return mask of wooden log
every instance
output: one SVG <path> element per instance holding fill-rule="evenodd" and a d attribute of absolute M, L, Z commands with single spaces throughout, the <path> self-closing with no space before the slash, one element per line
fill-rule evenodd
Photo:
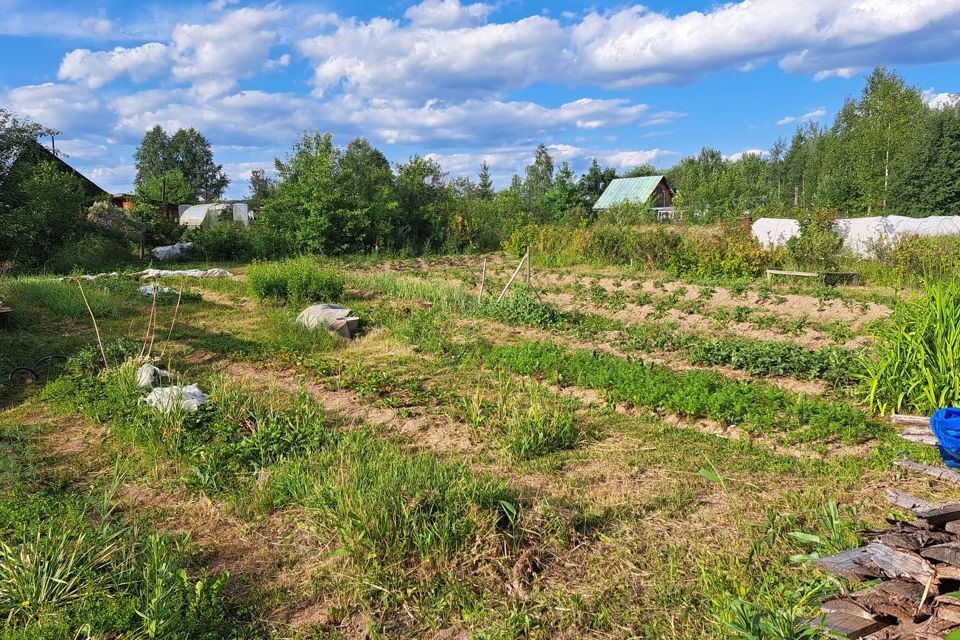
<path fill-rule="evenodd" d="M 953 534 L 960 535 L 960 520 L 956 520 L 948 522 L 943 525 L 944 530 L 948 532 Z"/>
<path fill-rule="evenodd" d="M 937 582 L 942 582 L 947 580 L 952 581 L 960 581 L 960 567 L 956 567 L 952 565 L 942 563 L 934 566 L 938 576 L 936 578 Z"/>
<path fill-rule="evenodd" d="M 891 417 L 891 422 L 898 425 L 905 426 L 923 427 L 930 428 L 930 417 L 902 414 L 893 414 Z"/>
<path fill-rule="evenodd" d="M 935 616 L 949 622 L 960 624 L 960 606 L 954 605 L 943 605 L 935 608 Z"/>
<path fill-rule="evenodd" d="M 907 431 L 899 434 L 899 437 L 905 440 L 921 444 L 933 446 L 938 446 L 939 442 L 936 437 L 932 432 L 928 433 L 916 433 Z"/>
<path fill-rule="evenodd" d="M 921 550 L 920 555 L 927 559 L 949 564 L 960 567 L 960 541 L 953 541 L 940 544 L 934 545 Z"/>
<path fill-rule="evenodd" d="M 894 461 L 894 464 L 903 468 L 914 470 L 931 476 L 937 479 L 957 484 L 960 484 L 960 472 L 944 467 L 935 467 L 915 462 L 909 459 Z"/>
<path fill-rule="evenodd" d="M 854 582 L 880 577 L 880 573 L 863 566 L 860 561 L 869 559 L 869 554 L 865 547 L 860 547 L 815 560 L 812 564 L 820 569 Z"/>
<path fill-rule="evenodd" d="M 913 510 L 917 508 L 930 509 L 935 505 L 927 501 L 893 489 L 885 489 L 884 494 L 885 498 L 893 504 L 904 509 Z"/>
<path fill-rule="evenodd" d="M 897 522 L 887 530 L 865 531 L 860 533 L 861 537 L 868 542 L 876 542 L 903 549 L 915 551 L 934 545 L 950 542 L 956 538 L 947 532 L 932 530 L 927 527 L 904 522 Z M 926 521 L 920 521 L 926 526 Z"/>
<path fill-rule="evenodd" d="M 870 634 L 890 626 L 889 623 L 880 621 L 873 618 L 865 618 L 842 612 L 828 612 L 823 621 L 812 620 L 810 624 L 818 624 L 829 631 L 840 634 L 853 640 L 859 640 Z"/>
<path fill-rule="evenodd" d="M 923 616 L 929 615 L 931 608 L 930 604 L 920 605 L 924 590 L 922 585 L 910 579 L 896 579 L 886 581 L 864 590 L 851 593 L 850 598 L 876 616 L 888 616 L 893 617 L 902 622 L 912 623 Z"/>
<path fill-rule="evenodd" d="M 912 551 L 895 549 L 879 543 L 872 543 L 866 546 L 867 556 L 857 562 L 862 566 L 892 580 L 898 578 L 907 578 L 925 586 L 937 574 L 931 563 Z"/>

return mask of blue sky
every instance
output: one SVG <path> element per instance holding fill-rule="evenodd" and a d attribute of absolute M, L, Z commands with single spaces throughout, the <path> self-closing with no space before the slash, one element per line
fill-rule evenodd
<path fill-rule="evenodd" d="M 0 0 L 0 105 L 63 131 L 58 143 L 76 166 L 109 191 L 130 190 L 134 174 L 132 152 L 145 130 L 158 123 L 170 130 L 193 125 L 207 135 L 232 180 L 228 196 L 244 197 L 250 170 L 270 167 L 306 129 L 332 131 L 341 145 L 362 134 L 398 163 L 415 153 L 435 157 L 451 175 L 474 174 L 485 158 L 501 186 L 528 163 L 538 142 L 547 143 L 556 158 L 582 172 L 592 157 L 623 170 L 648 161 L 662 168 L 709 145 L 729 156 L 768 149 L 779 136 L 789 138 L 799 122 L 830 121 L 846 95 L 859 93 L 864 75 L 875 65 L 894 66 L 935 105 L 960 90 L 960 0 L 855 0 L 752 0 L 723 4 L 696 2 L 601 3 L 572 0 L 396 0 L 392 2 L 292 2 L 250 3 L 243 0 L 171 1 L 155 4 L 117 1 Z"/>

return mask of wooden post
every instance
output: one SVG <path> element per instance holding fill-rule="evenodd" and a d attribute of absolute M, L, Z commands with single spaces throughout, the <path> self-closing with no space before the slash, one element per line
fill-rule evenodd
<path fill-rule="evenodd" d="M 505 295 L 509 287 L 513 282 L 519 273 L 528 257 L 529 257 L 529 253 L 525 253 L 513 274 L 506 284 L 504 288 L 496 301 L 499 303 Z"/>
<path fill-rule="evenodd" d="M 484 291 L 485 283 L 485 279 L 487 264 L 487 260 L 485 256 L 484 258 L 482 272 L 479 291 L 477 300 L 480 302 Z"/>
<path fill-rule="evenodd" d="M 527 288 L 530 289 L 531 287 L 531 262 L 530 258 L 531 252 L 529 244 L 526 251 L 527 261 L 526 280 Z"/>

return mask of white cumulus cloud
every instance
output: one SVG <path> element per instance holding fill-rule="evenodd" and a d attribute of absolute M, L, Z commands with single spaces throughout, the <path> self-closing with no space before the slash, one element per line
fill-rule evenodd
<path fill-rule="evenodd" d="M 809 122 L 819 120 L 825 116 L 827 112 L 824 106 L 797 116 L 785 116 L 776 122 L 777 126 L 782 126 L 797 123 Z"/>
<path fill-rule="evenodd" d="M 65 55 L 58 72 L 58 79 L 82 82 L 93 88 L 101 87 L 122 75 L 127 75 L 136 82 L 142 82 L 156 75 L 167 68 L 171 62 L 168 48 L 160 43 L 154 42 L 131 48 L 117 47 L 110 51 L 92 51 L 88 49 L 76 49 Z"/>

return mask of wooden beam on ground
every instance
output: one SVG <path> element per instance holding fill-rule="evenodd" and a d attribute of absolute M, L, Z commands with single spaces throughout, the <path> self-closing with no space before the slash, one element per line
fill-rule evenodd
<path fill-rule="evenodd" d="M 910 510 L 918 509 L 927 509 L 934 508 L 935 504 L 899 491 L 888 489 L 883 492 L 886 500 L 899 507 Z"/>
<path fill-rule="evenodd" d="M 938 446 L 939 442 L 936 437 L 928 427 L 911 427 L 899 434 L 899 437 L 905 440 L 925 445 Z"/>
<path fill-rule="evenodd" d="M 871 557 L 865 546 L 848 550 L 813 561 L 813 565 L 823 570 L 854 582 L 880 577 L 878 572 L 864 567 L 861 563 Z"/>
<path fill-rule="evenodd" d="M 902 414 L 893 414 L 890 419 L 893 424 L 905 426 L 924 427 L 930 428 L 930 417 Z"/>
<path fill-rule="evenodd" d="M 956 484 L 960 484 L 960 472 L 944 467 L 935 467 L 915 462 L 909 459 L 894 461 L 894 464 L 903 468 L 914 470 L 944 481 Z"/>
<path fill-rule="evenodd" d="M 893 580 L 899 578 L 907 578 L 921 585 L 925 585 L 936 576 L 936 572 L 932 564 L 918 554 L 908 551 L 895 549 L 879 543 L 872 543 L 866 546 L 867 559 L 862 561 L 865 568 L 877 570 L 880 574 Z M 883 582 L 879 588 L 885 588 L 891 582 Z"/>

